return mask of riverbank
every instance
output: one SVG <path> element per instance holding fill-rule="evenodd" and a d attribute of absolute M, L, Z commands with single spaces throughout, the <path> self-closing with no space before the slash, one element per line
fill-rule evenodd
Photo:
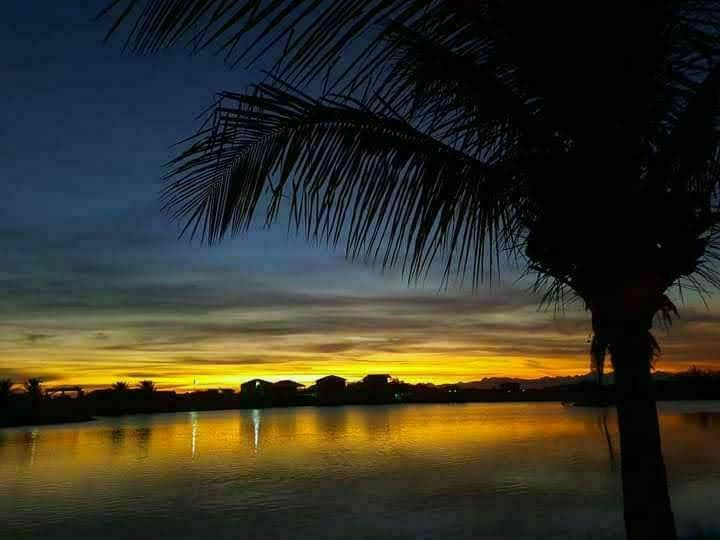
<path fill-rule="evenodd" d="M 52 415 L 43 414 L 35 415 L 26 415 L 0 414 L 0 428 L 9 428 L 31 426 L 54 425 L 60 424 L 81 423 L 94 421 L 95 417 L 85 414 L 74 414 L 60 413 Z"/>
<path fill-rule="evenodd" d="M 187 399 L 187 395 L 179 394 L 176 400 L 161 402 L 127 403 L 117 402 L 111 407 L 88 403 L 82 404 L 75 400 L 71 403 L 64 403 L 59 399 L 51 400 L 41 405 L 42 409 L 35 411 L 26 409 L 22 411 L 4 410 L 0 411 L 0 428 L 63 424 L 90 422 L 99 418 L 168 413 L 260 409 L 310 407 L 338 407 L 359 405 L 446 404 L 469 403 L 555 403 L 567 407 L 614 407 L 612 401 L 605 398 L 585 398 L 574 401 L 553 396 L 540 396 L 522 392 L 522 393 L 501 395 L 483 399 L 409 400 L 392 399 L 388 400 L 354 400 L 327 402 L 321 402 L 300 396 L 298 399 L 281 402 L 273 402 L 269 400 L 243 400 L 239 395 L 235 399 L 203 400 Z M 659 399 L 658 402 L 675 401 L 720 401 L 720 399 L 696 398 L 677 398 L 675 399 Z"/>
<path fill-rule="evenodd" d="M 324 377 L 307 387 L 290 380 L 273 382 L 255 379 L 242 384 L 239 392 L 231 388 L 195 391 L 186 393 L 157 389 L 150 380 L 133 388 L 123 383 L 86 393 L 78 386 L 66 386 L 21 393 L 15 392 L 0 398 L 0 427 L 90 421 L 93 417 L 214 410 L 253 409 L 309 406 L 438 403 L 556 402 L 575 406 L 606 407 L 613 406 L 615 395 L 612 373 L 605 378 L 605 384 L 599 384 L 596 377 L 582 376 L 570 383 L 536 386 L 539 381 L 503 379 L 440 385 L 407 383 L 384 375 L 367 375 L 360 381 L 348 383 L 344 378 L 333 376 Z M 656 373 L 654 377 L 654 393 L 658 401 L 720 400 L 720 373 L 690 370 L 679 374 Z"/>

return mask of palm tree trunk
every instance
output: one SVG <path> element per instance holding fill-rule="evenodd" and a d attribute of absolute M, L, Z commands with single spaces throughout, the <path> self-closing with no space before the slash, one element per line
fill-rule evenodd
<path fill-rule="evenodd" d="M 628 540 L 677 540 L 677 534 L 668 489 L 666 473 L 662 452 L 658 417 L 650 370 L 652 350 L 650 344 L 651 337 L 648 332 L 642 331 L 630 336 L 626 335 L 614 343 L 611 349 L 617 395 L 617 406 L 621 448 L 621 462 L 625 526 Z"/>

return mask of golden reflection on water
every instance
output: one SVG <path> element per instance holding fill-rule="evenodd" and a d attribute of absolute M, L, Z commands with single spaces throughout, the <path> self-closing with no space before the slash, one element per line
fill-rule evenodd
<path fill-rule="evenodd" d="M 283 539 L 288 526 L 307 532 L 304 538 L 322 538 L 328 524 L 361 523 L 362 527 L 328 536 L 349 539 L 386 537 L 377 527 L 384 523 L 397 538 L 505 538 L 508 526 L 525 528 L 526 537 L 574 537 L 591 527 L 596 538 L 613 538 L 622 530 L 616 421 L 613 411 L 570 408 L 549 404 L 471 404 L 277 409 L 207 412 L 109 418 L 84 424 L 0 430 L 0 516 L 9 516 L 10 537 L 47 538 L 61 531 L 66 538 L 91 537 L 125 538 L 125 524 L 145 520 L 146 526 L 175 538 L 198 538 L 192 527 L 224 530 L 230 538 L 251 519 L 250 531 Z M 708 505 L 720 496 L 719 405 L 709 404 L 660 406 L 663 442 L 676 512 L 687 526 L 720 524 Z"/>
<path fill-rule="evenodd" d="M 121 474 L 138 462 L 152 461 L 154 467 L 170 470 L 182 467 L 188 461 L 197 461 L 209 464 L 261 460 L 269 465 L 275 462 L 304 467 L 320 466 L 329 453 L 340 453 L 358 462 L 368 457 L 390 461 L 407 456 L 425 461 L 448 458 L 506 462 L 523 459 L 530 450 L 547 464 L 582 454 L 584 462 L 612 462 L 618 444 L 614 413 L 608 413 L 605 424 L 600 411 L 563 409 L 558 404 L 452 405 L 313 408 L 190 413 L 106 419 L 92 423 L 5 431 L 0 438 L 0 472 L 4 476 L 31 468 L 34 479 L 56 476 L 59 468 L 69 475 L 100 468 L 106 474 Z M 702 449 L 720 437 L 720 424 L 717 413 L 684 413 L 661 416 L 665 453 L 669 458 L 678 459 L 690 454 L 696 459 L 710 458 Z"/>

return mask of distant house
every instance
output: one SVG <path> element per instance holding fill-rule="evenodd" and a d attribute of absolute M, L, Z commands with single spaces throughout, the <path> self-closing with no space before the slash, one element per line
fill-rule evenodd
<path fill-rule="evenodd" d="M 292 380 L 282 380 L 271 384 L 270 391 L 273 399 L 282 401 L 283 400 L 290 400 L 297 397 L 299 389 L 305 386 Z"/>
<path fill-rule="evenodd" d="M 315 388 L 317 396 L 319 402 L 325 404 L 333 404 L 342 402 L 345 398 L 346 390 L 346 379 L 335 375 L 331 375 L 319 379 L 316 381 Z"/>
<path fill-rule="evenodd" d="M 362 399 L 372 403 L 385 403 L 394 400 L 392 385 L 390 383 L 391 376 L 387 374 L 371 374 L 364 377 L 362 381 L 358 386 L 360 391 L 364 397 Z"/>
<path fill-rule="evenodd" d="M 346 379 L 335 375 L 331 375 L 318 379 L 316 382 L 316 389 L 319 394 L 324 393 L 328 394 L 329 393 L 341 392 L 345 390 L 346 384 Z"/>
<path fill-rule="evenodd" d="M 52 388 L 47 388 L 45 391 L 46 395 L 53 397 L 66 397 L 66 394 L 73 397 L 80 397 L 84 396 L 84 390 L 79 386 L 60 386 Z"/>
<path fill-rule="evenodd" d="M 241 384 L 241 395 L 244 397 L 259 398 L 264 396 L 269 393 L 269 389 L 273 386 L 271 382 L 260 379 L 254 379 Z"/>
<path fill-rule="evenodd" d="M 363 377 L 363 382 L 368 389 L 381 389 L 387 386 L 391 378 L 391 376 L 387 374 L 371 374 Z"/>
<path fill-rule="evenodd" d="M 272 383 L 272 388 L 277 389 L 292 389 L 296 390 L 300 388 L 304 387 L 304 385 L 300 383 L 290 380 L 283 380 Z"/>

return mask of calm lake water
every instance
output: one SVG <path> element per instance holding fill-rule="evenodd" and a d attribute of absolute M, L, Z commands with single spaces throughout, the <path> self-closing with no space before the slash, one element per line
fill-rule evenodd
<path fill-rule="evenodd" d="M 472 404 L 276 409 L 137 416 L 72 425 L 0 430 L 0 534 L 4 538 L 133 538 L 392 539 L 565 538 L 594 539 L 622 537 L 618 443 L 614 414 L 608 414 L 605 431 L 602 410 L 566 408 L 553 404 Z M 680 530 L 720 530 L 720 403 L 661 403 L 661 421 L 673 501 Z"/>

